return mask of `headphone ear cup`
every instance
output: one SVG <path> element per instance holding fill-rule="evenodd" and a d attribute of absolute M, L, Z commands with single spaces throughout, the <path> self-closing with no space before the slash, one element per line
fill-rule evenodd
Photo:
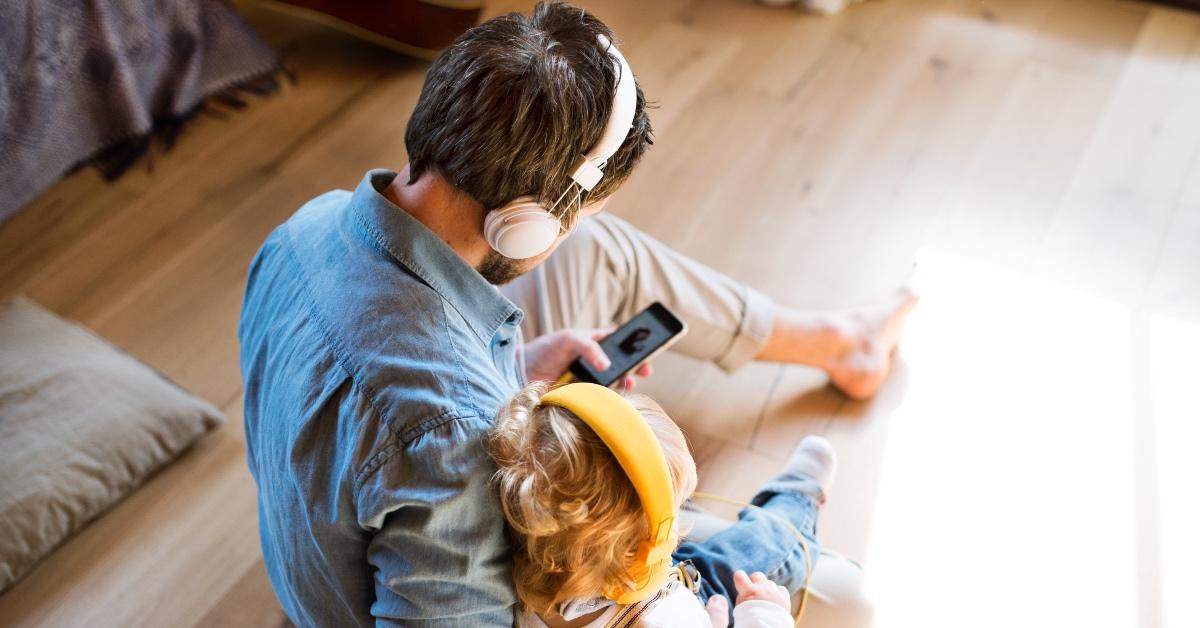
<path fill-rule="evenodd" d="M 638 584 L 638 588 L 632 589 L 624 582 L 613 582 L 601 593 L 607 598 L 621 605 L 634 604 L 651 596 L 663 587 L 670 575 L 672 567 L 670 553 L 677 545 L 677 537 L 673 535 L 661 546 L 644 539 L 638 546 L 636 562 L 630 568 L 626 575 L 630 580 Z"/>
<path fill-rule="evenodd" d="M 522 197 L 490 212 L 485 219 L 484 228 L 485 237 L 492 248 L 503 256 L 512 259 L 525 259 L 535 257 L 549 250 L 560 234 L 560 222 L 538 202 L 531 197 Z"/>

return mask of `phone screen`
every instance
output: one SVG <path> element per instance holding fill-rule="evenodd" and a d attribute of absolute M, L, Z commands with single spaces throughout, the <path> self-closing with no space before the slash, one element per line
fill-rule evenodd
<path fill-rule="evenodd" d="M 580 358 L 571 363 L 570 371 L 577 380 L 610 386 L 687 331 L 685 324 L 660 303 L 655 302 L 628 321 L 599 343 L 611 362 L 610 369 L 598 371 Z"/>

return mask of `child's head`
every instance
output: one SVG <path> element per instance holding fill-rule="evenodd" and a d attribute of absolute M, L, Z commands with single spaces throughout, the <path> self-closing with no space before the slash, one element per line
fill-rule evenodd
<path fill-rule="evenodd" d="M 518 596 L 525 609 L 541 613 L 550 612 L 558 601 L 600 593 L 609 583 L 623 579 L 634 559 L 638 544 L 648 536 L 647 520 L 634 487 L 606 445 L 583 421 L 564 408 L 540 404 L 541 398 L 553 385 L 536 381 L 522 390 L 499 413 L 488 445 L 498 467 L 497 478 L 503 511 L 514 537 L 514 578 Z M 646 421 L 665 452 L 677 502 L 682 503 L 696 487 L 696 468 L 682 433 L 657 403 L 643 395 L 626 396 Z"/>

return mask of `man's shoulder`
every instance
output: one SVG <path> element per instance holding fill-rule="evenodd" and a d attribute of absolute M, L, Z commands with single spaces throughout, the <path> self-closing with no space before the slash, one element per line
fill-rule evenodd
<path fill-rule="evenodd" d="M 499 403 L 498 395 L 512 392 L 492 366 L 490 348 L 478 339 L 460 313 L 444 296 L 382 250 L 352 215 L 352 193 L 337 189 L 310 200 L 272 236 L 269 258 L 253 271 L 247 295 L 245 350 L 252 352 L 258 346 L 271 349 L 272 362 L 263 366 L 292 373 L 310 371 L 316 380 L 323 370 L 331 381 L 347 375 L 363 403 L 351 403 L 338 414 L 375 413 L 381 426 L 395 434 L 403 445 L 450 419 L 474 415 L 490 421 Z M 367 418 L 346 416 L 340 420 L 363 420 Z"/>
<path fill-rule="evenodd" d="M 344 207 L 348 205 L 353 196 L 353 192 L 343 189 L 334 189 L 321 194 L 304 203 L 293 215 L 289 220 L 302 220 L 315 218 L 330 210 Z"/>

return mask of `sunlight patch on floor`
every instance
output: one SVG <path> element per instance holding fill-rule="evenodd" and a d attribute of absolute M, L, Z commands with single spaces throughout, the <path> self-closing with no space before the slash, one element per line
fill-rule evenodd
<path fill-rule="evenodd" d="M 1134 488 L 1133 474 L 1130 312 L 1125 306 L 928 249 L 920 254 L 925 298 L 912 317 L 901 344 L 910 377 L 904 399 L 891 417 L 879 493 L 865 560 L 877 606 L 877 626 L 1134 626 L 1136 612 Z"/>
<path fill-rule="evenodd" d="M 1200 577 L 1200 507 L 1198 503 L 1200 476 L 1200 340 L 1200 326 L 1157 315 L 1150 317 L 1149 331 L 1151 383 L 1156 441 L 1160 520 L 1160 559 L 1162 566 L 1162 628 L 1192 628 L 1200 625 L 1200 597 L 1197 593 Z"/>

